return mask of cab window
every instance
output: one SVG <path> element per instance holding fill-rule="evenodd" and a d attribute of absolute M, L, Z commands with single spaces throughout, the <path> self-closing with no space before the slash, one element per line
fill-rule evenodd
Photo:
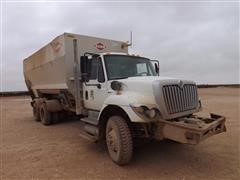
<path fill-rule="evenodd" d="M 105 82 L 105 80 L 103 68 L 102 62 L 100 58 L 99 57 L 98 64 L 98 81 L 101 82 Z"/>
<path fill-rule="evenodd" d="M 103 68 L 101 58 L 97 57 L 99 58 L 93 58 L 92 61 L 91 66 L 91 70 L 89 78 L 89 80 L 98 80 L 100 82 L 104 82 L 105 80 Z"/>

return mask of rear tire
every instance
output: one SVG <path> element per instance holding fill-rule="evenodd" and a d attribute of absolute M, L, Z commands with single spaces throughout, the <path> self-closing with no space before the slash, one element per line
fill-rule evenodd
<path fill-rule="evenodd" d="M 133 151 L 133 145 L 131 133 L 127 123 L 126 123 L 125 119 L 119 116 L 114 116 L 110 117 L 107 123 L 106 130 L 106 142 L 109 154 L 110 158 L 111 156 L 112 161 L 119 165 L 124 165 L 129 163 L 132 157 Z"/>
<path fill-rule="evenodd" d="M 51 115 L 52 121 L 51 119 L 52 123 L 54 123 L 54 124 L 59 122 L 60 118 L 60 112 L 52 112 L 52 117 Z"/>
<path fill-rule="evenodd" d="M 50 125 L 52 122 L 52 116 L 51 112 L 47 111 L 46 105 L 47 104 L 43 103 L 42 104 L 40 107 L 40 118 L 43 125 Z"/>
<path fill-rule="evenodd" d="M 33 106 L 33 116 L 35 121 L 40 121 L 40 114 L 39 109 L 35 103 Z"/>

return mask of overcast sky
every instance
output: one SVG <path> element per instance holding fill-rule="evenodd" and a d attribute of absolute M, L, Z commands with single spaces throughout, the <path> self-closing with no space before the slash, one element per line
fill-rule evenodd
<path fill-rule="evenodd" d="M 2 17 L 3 21 L 2 26 L 2 73 L 2 91 L 24 90 L 26 89 L 23 76 L 22 63 L 23 59 L 37 50 L 57 36 L 64 32 L 68 32 L 125 41 L 129 40 L 129 31 L 133 30 L 133 45 L 130 51 L 153 59 L 158 59 L 160 63 L 161 76 L 167 76 L 194 80 L 198 83 L 239 83 L 239 4 L 236 2 L 205 2 L 201 3 L 197 2 L 167 2 L 144 2 L 138 3 L 130 2 L 112 3 L 108 2 L 102 3 L 45 3 L 29 3 L 4 2 L 2 8 Z"/>

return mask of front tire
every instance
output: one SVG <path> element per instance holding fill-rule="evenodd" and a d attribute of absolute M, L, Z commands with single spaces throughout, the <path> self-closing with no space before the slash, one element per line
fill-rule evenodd
<path fill-rule="evenodd" d="M 109 155 L 113 161 L 114 162 L 119 165 L 124 165 L 129 163 L 132 157 L 133 151 L 133 145 L 131 133 L 127 123 L 126 123 L 125 119 L 119 116 L 114 116 L 110 117 L 107 123 L 106 130 L 106 142 L 109 154 Z"/>

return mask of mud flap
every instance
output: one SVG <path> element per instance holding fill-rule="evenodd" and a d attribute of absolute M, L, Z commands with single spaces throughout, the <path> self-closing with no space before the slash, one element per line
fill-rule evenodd
<path fill-rule="evenodd" d="M 195 115 L 193 115 L 189 117 L 184 117 L 176 119 L 169 121 L 161 121 L 160 126 L 162 127 L 161 129 L 163 138 L 169 139 L 182 143 L 193 144 L 197 144 L 203 140 L 213 135 L 221 133 L 226 131 L 225 121 L 225 117 L 218 115 L 214 114 L 210 114 L 210 117 L 199 117 Z"/>

